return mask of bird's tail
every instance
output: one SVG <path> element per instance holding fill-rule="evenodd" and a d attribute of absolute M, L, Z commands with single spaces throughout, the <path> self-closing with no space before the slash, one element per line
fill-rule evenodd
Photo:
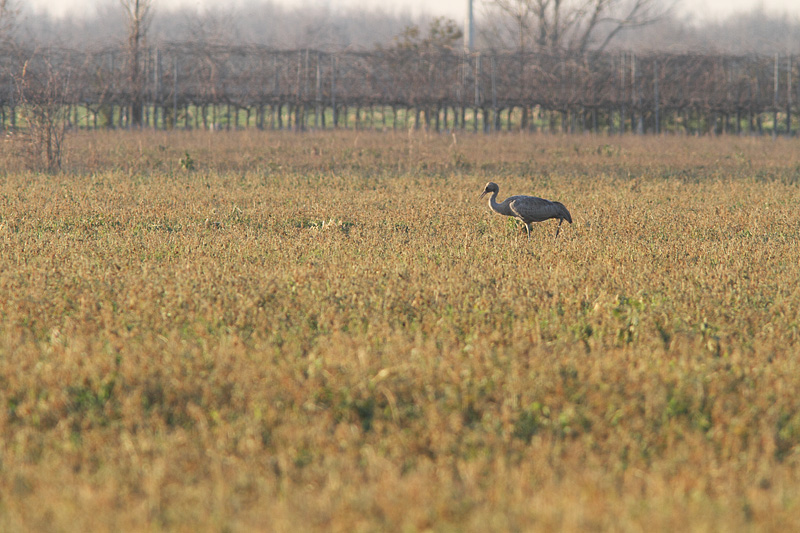
<path fill-rule="evenodd" d="M 559 217 L 564 219 L 571 224 L 573 223 L 571 215 L 567 209 L 562 203 L 558 202 L 552 202 L 557 206 Z"/>

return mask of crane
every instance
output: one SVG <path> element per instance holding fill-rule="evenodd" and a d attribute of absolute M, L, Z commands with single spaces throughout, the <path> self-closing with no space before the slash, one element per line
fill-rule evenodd
<path fill-rule="evenodd" d="M 527 231 L 528 238 L 530 240 L 531 222 L 539 222 L 556 217 L 559 221 L 555 237 L 558 236 L 562 222 L 566 219 L 571 225 L 572 221 L 570 213 L 562 203 L 531 196 L 523 195 L 510 196 L 503 201 L 498 203 L 496 199 L 499 192 L 499 186 L 493 182 L 488 182 L 480 198 L 491 192 L 488 204 L 493 211 L 502 215 L 514 217 L 523 222 Z"/>

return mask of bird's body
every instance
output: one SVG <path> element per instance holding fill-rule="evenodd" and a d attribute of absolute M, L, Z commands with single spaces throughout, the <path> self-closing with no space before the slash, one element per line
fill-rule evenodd
<path fill-rule="evenodd" d="M 489 200 L 489 206 L 495 212 L 502 215 L 514 217 L 521 221 L 525 225 L 529 239 L 531 230 L 530 223 L 539 222 L 553 218 L 559 220 L 556 237 L 559 233 L 561 224 L 566 219 L 571 225 L 572 221 L 570 213 L 562 203 L 531 196 L 521 195 L 512 196 L 499 203 L 496 198 L 499 192 L 499 186 L 492 182 L 488 182 L 481 196 L 491 193 Z"/>

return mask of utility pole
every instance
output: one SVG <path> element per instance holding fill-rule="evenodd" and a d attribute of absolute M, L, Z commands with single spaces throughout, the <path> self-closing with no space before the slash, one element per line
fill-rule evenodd
<path fill-rule="evenodd" d="M 467 0 L 467 17 L 465 22 L 464 41 L 465 52 L 472 52 L 474 49 L 474 28 L 473 5 L 473 0 Z"/>

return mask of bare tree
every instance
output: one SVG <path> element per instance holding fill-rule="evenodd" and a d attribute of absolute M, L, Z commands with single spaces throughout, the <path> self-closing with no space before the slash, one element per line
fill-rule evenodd
<path fill-rule="evenodd" d="M 16 26 L 17 20 L 19 13 L 19 8 L 17 4 L 14 0 L 0 0 L 0 43 L 9 39 Z"/>
<path fill-rule="evenodd" d="M 508 0 L 494 0 L 486 3 L 488 9 L 493 16 L 488 18 L 486 22 L 488 26 L 488 33 L 493 44 L 500 44 L 502 48 L 508 46 L 508 35 L 513 41 L 513 45 L 521 52 L 525 52 L 533 36 L 532 31 L 534 20 L 532 8 L 534 4 L 530 1 Z"/>
<path fill-rule="evenodd" d="M 233 46 L 237 41 L 232 37 L 240 35 L 235 10 L 230 9 L 208 9 L 203 12 L 187 13 L 178 28 L 179 38 L 189 43 L 196 43 L 202 46 Z"/>
<path fill-rule="evenodd" d="M 440 50 L 444 49 L 455 50 L 463 35 L 462 31 L 454 20 L 443 17 L 437 17 L 432 20 L 428 27 L 426 36 L 418 24 L 409 25 L 398 35 L 394 39 L 394 47 L 401 50 L 425 51 Z"/>
<path fill-rule="evenodd" d="M 495 40 L 504 46 L 511 37 L 517 49 L 523 51 L 529 48 L 552 53 L 569 53 L 584 56 L 588 51 L 601 52 L 624 29 L 645 26 L 663 18 L 671 7 L 662 0 L 484 0 L 489 13 L 497 16 L 493 18 L 494 26 L 492 33 Z"/>
<path fill-rule="evenodd" d="M 129 70 L 128 74 L 130 95 L 130 119 L 133 126 L 140 127 L 142 123 L 143 97 L 143 76 L 140 62 L 142 50 L 147 32 L 151 19 L 152 0 L 119 0 L 125 11 L 128 22 L 128 52 Z"/>

